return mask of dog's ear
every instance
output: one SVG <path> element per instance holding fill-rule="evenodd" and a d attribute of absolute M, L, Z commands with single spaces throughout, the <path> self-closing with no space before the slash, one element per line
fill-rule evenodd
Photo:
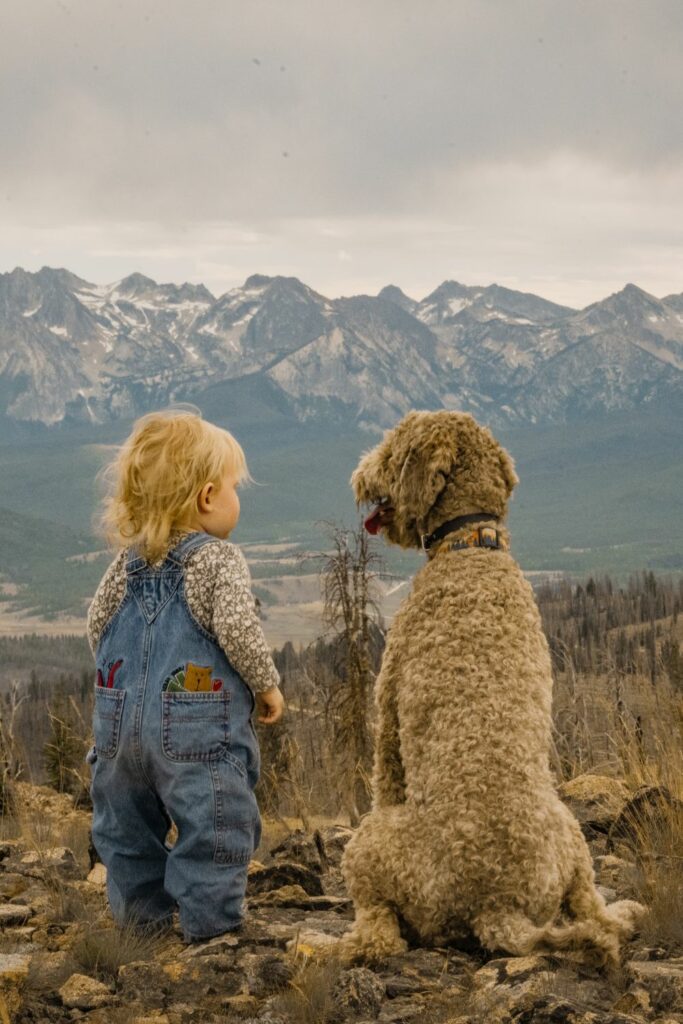
<path fill-rule="evenodd" d="M 407 518 L 411 519 L 419 524 L 424 521 L 428 513 L 445 487 L 454 465 L 455 455 L 442 447 L 429 454 L 422 449 L 414 447 L 410 449 L 401 470 L 398 489 L 399 501 Z"/>
<path fill-rule="evenodd" d="M 512 458 L 504 448 L 500 447 L 499 452 L 499 459 L 503 480 L 505 484 L 507 493 L 508 498 L 516 484 L 520 482 L 515 470 L 514 463 Z"/>
<path fill-rule="evenodd" d="M 349 481 L 357 504 L 369 500 L 369 493 L 365 477 L 372 452 L 365 452 L 357 467 L 353 471 Z"/>

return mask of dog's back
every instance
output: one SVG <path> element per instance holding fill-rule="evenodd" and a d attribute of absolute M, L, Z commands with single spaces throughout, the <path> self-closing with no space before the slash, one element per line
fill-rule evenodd
<path fill-rule="evenodd" d="M 510 553 L 475 548 L 438 554 L 416 575 L 413 588 L 396 615 L 388 636 L 386 660 L 395 686 L 407 799 L 465 811 L 476 809 L 477 819 L 484 813 L 499 817 L 509 805 L 508 791 L 526 785 L 553 786 L 547 761 L 550 740 L 552 679 L 549 655 L 532 590 Z M 482 803 L 482 778 L 494 780 L 488 802 Z"/>

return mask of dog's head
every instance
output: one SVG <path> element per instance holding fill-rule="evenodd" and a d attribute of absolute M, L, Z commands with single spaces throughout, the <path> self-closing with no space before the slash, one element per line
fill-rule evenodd
<path fill-rule="evenodd" d="M 411 411 L 392 429 L 386 432 L 381 442 L 363 456 L 350 481 L 358 504 L 369 503 L 377 506 L 366 521 L 367 528 L 374 533 L 383 528 L 386 539 L 405 548 L 420 547 L 422 535 L 431 533 L 443 523 L 460 515 L 472 512 L 488 512 L 502 520 L 505 516 L 509 497 L 518 480 L 512 460 L 488 429 L 479 425 L 469 413 L 442 411 L 433 412 Z"/>

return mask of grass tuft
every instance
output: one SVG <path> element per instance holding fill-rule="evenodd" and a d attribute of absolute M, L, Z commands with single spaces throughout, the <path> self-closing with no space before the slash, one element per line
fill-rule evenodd
<path fill-rule="evenodd" d="M 150 929 L 131 924 L 121 927 L 106 923 L 100 923 L 89 929 L 74 942 L 71 951 L 73 957 L 85 972 L 107 982 L 115 980 L 122 966 L 139 960 L 146 961 L 152 960 L 162 944 L 159 935 Z"/>
<path fill-rule="evenodd" d="M 313 961 L 305 961 L 290 982 L 288 989 L 276 996 L 272 1001 L 273 1012 L 284 1017 L 290 1024 L 326 1024 L 334 1015 L 335 1007 L 332 996 L 334 987 L 341 974 L 342 966 L 336 959 L 320 964 Z"/>

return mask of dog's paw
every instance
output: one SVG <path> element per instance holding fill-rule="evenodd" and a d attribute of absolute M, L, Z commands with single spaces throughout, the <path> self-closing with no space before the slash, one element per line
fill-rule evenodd
<path fill-rule="evenodd" d="M 303 931 L 286 943 L 286 950 L 296 956 L 322 964 L 327 963 L 338 958 L 339 939 L 322 932 Z"/>
<path fill-rule="evenodd" d="M 336 946 L 334 955 L 346 966 L 364 963 L 376 963 L 388 957 L 402 954 L 406 952 L 408 948 L 407 942 L 398 936 L 352 931 L 340 939 Z"/>

